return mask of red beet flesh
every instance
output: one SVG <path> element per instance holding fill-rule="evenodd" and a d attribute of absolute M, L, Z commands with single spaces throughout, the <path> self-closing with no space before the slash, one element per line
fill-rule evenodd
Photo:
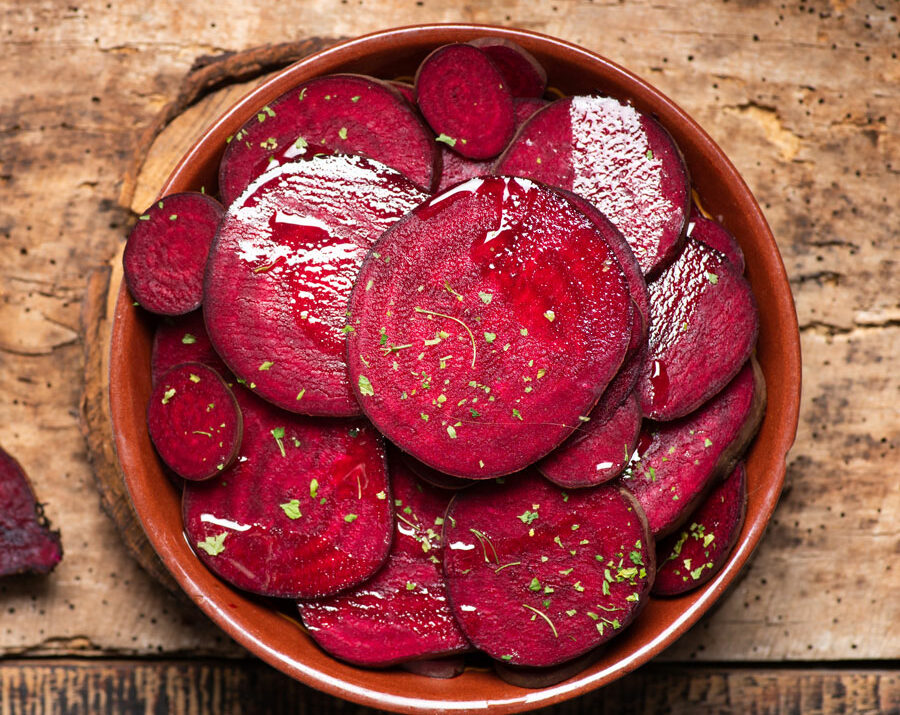
<path fill-rule="evenodd" d="M 261 396 L 286 410 L 313 415 L 350 416 L 360 413 L 348 383 L 344 355 L 347 296 L 366 251 L 384 230 L 426 197 L 396 170 L 362 157 L 335 155 L 277 167 L 258 179 L 227 211 L 207 267 L 204 315 L 212 344 L 234 373 Z"/>
<path fill-rule="evenodd" d="M 611 249 L 590 221 L 562 196 L 529 180 L 500 177 L 474 179 L 429 200 L 385 233 L 365 262 L 351 296 L 348 359 L 352 385 L 365 413 L 388 438 L 409 454 L 442 472 L 477 480 L 515 472 L 552 450 L 580 424 L 620 366 L 629 340 L 633 317 L 624 277 Z"/>
<path fill-rule="evenodd" d="M 187 192 L 168 196 L 155 203 L 140 217 L 129 235 L 123 257 L 124 276 L 131 295 L 145 310 L 164 315 L 181 315 L 194 310 L 201 305 L 203 297 L 203 275 L 209 251 L 222 215 L 222 207 L 216 200 L 203 194 Z"/>
<path fill-rule="evenodd" d="M 393 527 L 393 510 L 383 450 L 378 434 L 363 421 L 313 420 L 281 411 L 241 388 L 235 391 L 244 418 L 244 436 L 237 463 L 212 481 L 186 483 L 183 498 L 183 514 L 186 536 L 200 559 L 216 574 L 241 589 L 268 596 L 291 598 L 312 598 L 330 595 L 363 582 L 377 571 L 388 555 Z"/>
<path fill-rule="evenodd" d="M 654 546 L 642 512 L 628 491 L 613 485 L 566 492 L 530 471 L 505 484 L 485 483 L 460 493 L 451 504 L 444 526 L 444 567 L 451 604 L 462 629 L 473 645 L 496 659 L 514 665 L 553 666 L 579 656 L 618 634 L 628 625 L 646 601 L 654 576 Z"/>
<path fill-rule="evenodd" d="M 535 114 L 521 129 L 495 165 L 494 173 L 529 177 L 576 193 L 593 203 L 624 234 L 645 276 L 655 273 L 674 258 L 681 244 L 690 199 L 687 169 L 677 147 L 669 135 L 655 120 L 612 98 L 580 96 L 560 99 Z"/>
<path fill-rule="evenodd" d="M 294 88 L 263 108 L 240 129 L 229 142 L 219 168 L 219 188 L 226 206 L 237 199 L 251 182 L 271 167 L 272 162 L 283 163 L 306 157 L 322 149 L 347 154 L 361 154 L 393 168 L 426 192 L 432 188 L 437 157 L 431 133 L 399 91 L 386 82 L 359 75 L 331 75 L 312 79 Z"/>
<path fill-rule="evenodd" d="M 745 260 L 742 250 L 736 240 L 729 231 L 716 221 L 705 217 L 693 206 L 686 233 L 688 238 L 692 238 L 705 244 L 721 252 L 736 269 L 738 273 L 743 273 L 745 268 Z"/>
<path fill-rule="evenodd" d="M 549 667 L 533 667 L 508 665 L 500 661 L 494 661 L 493 666 L 496 673 L 502 680 L 518 687 L 535 689 L 549 687 L 569 679 L 580 673 L 596 661 L 603 651 L 603 648 L 597 648 L 572 660 L 557 666 Z"/>
<path fill-rule="evenodd" d="M 0 447 L 0 547 L 0 576 L 24 573 L 46 574 L 50 572 L 62 558 L 62 550 L 59 532 L 50 529 L 25 473 L 17 461 Z"/>
<path fill-rule="evenodd" d="M 640 383 L 642 409 L 645 416 L 658 420 L 672 420 L 688 414 L 712 397 L 736 375 L 753 350 L 758 332 L 758 314 L 750 285 L 720 253 L 697 241 L 688 240 L 681 254 L 649 287 L 652 315 L 647 357 Z"/>
<path fill-rule="evenodd" d="M 390 465 L 391 483 L 396 514 L 396 531 L 391 551 L 383 568 L 371 579 L 359 587 L 333 597 L 299 602 L 298 606 L 305 626 L 313 638 L 324 650 L 345 661 L 366 666 L 381 667 L 413 659 L 437 657 L 469 650 L 470 646 L 460 630 L 448 605 L 441 566 L 442 547 L 441 536 L 443 517 L 450 498 L 449 493 L 421 483 L 402 463 L 395 461 Z"/>
<path fill-rule="evenodd" d="M 515 119 L 512 97 L 501 74 L 490 59 L 480 50 L 468 44 L 450 44 L 438 48 L 423 61 L 418 70 L 415 83 L 417 103 L 422 114 L 436 134 L 462 156 L 472 159 L 489 159 L 499 155 L 514 133 Z"/>
<path fill-rule="evenodd" d="M 747 498 L 746 466 L 741 462 L 726 479 L 717 485 L 688 521 L 690 525 L 668 537 L 657 545 L 658 572 L 652 591 L 655 595 L 672 596 L 693 590 L 710 580 L 724 565 L 739 535 L 745 518 Z"/>
<path fill-rule="evenodd" d="M 547 85 L 546 71 L 536 58 L 515 42 L 498 38 L 479 38 L 468 43 L 478 48 L 488 56 L 500 73 L 512 96 L 518 98 L 538 98 L 543 95 Z"/>
<path fill-rule="evenodd" d="M 208 479 L 222 472 L 232 464 L 240 447 L 243 425 L 241 413 L 233 394 L 216 371 L 200 363 L 185 363 L 174 367 L 160 376 L 151 395 L 148 407 L 148 425 L 150 436 L 161 458 L 178 476 L 195 481 Z"/>
<path fill-rule="evenodd" d="M 188 362 L 199 362 L 217 371 L 220 376 L 229 381 L 233 381 L 233 377 L 213 347 L 208 336 L 201 311 L 194 312 L 175 318 L 168 318 L 160 322 L 155 331 L 151 355 L 151 372 L 153 384 L 157 383 L 159 376 L 174 366 Z"/>
<path fill-rule="evenodd" d="M 395 448 L 390 458 L 402 461 L 406 467 L 421 480 L 440 489 L 453 490 L 465 488 L 476 483 L 472 480 L 449 475 L 438 471 L 403 452 Z"/>
<path fill-rule="evenodd" d="M 765 384 L 759 367 L 751 359 L 728 386 L 697 411 L 678 421 L 663 423 L 645 422 L 632 463 L 623 476 L 623 482 L 635 495 L 647 516 L 652 532 L 659 538 L 678 528 L 702 499 L 715 478 L 727 472 L 752 439 L 759 425 L 765 407 Z"/>

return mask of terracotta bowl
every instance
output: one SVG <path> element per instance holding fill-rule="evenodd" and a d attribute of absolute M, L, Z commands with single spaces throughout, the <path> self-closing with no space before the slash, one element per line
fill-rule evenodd
<path fill-rule="evenodd" d="M 650 660 L 684 633 L 712 606 L 734 580 L 760 540 L 784 485 L 785 457 L 795 437 L 798 417 L 801 367 L 798 326 L 789 285 L 777 246 L 760 208 L 737 171 L 711 138 L 678 106 L 650 85 L 604 58 L 560 40 L 524 31 L 465 25 L 431 25 L 388 30 L 343 43 L 293 64 L 247 96 L 210 127 L 179 163 L 159 194 L 213 187 L 226 139 L 261 107 L 308 77 L 337 72 L 359 72 L 386 78 L 412 75 L 421 59 L 439 45 L 488 35 L 513 39 L 534 54 L 546 68 L 552 84 L 566 94 L 596 91 L 631 100 L 638 109 L 654 114 L 675 138 L 685 155 L 695 187 L 705 207 L 737 237 L 746 256 L 747 274 L 761 309 L 758 357 L 768 384 L 768 408 L 761 430 L 749 453 L 747 466 L 750 496 L 745 527 L 727 566 L 703 588 L 677 599 L 652 599 L 634 625 L 607 646 L 596 663 L 561 685 L 530 691 L 506 684 L 490 672 L 471 670 L 452 680 L 435 680 L 393 669 L 378 671 L 355 668 L 327 656 L 295 625 L 273 606 L 235 590 L 209 572 L 193 554 L 183 534 L 179 494 L 163 473 L 146 431 L 145 410 L 150 392 L 150 353 L 154 323 L 133 304 L 123 284 L 115 313 L 110 366 L 110 401 L 117 453 L 135 507 L 154 549 L 190 598 L 226 632 L 253 653 L 290 676 L 333 695 L 378 708 L 408 713 L 459 712 L 519 712 L 562 701 L 606 685 Z"/>

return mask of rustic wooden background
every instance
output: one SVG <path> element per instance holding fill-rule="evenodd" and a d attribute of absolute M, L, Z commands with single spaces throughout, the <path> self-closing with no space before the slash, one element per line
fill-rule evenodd
<path fill-rule="evenodd" d="M 804 355 L 803 405 L 796 446 L 789 456 L 786 492 L 751 568 L 716 610 L 650 667 L 601 692 L 553 712 L 900 712 L 900 490 L 896 466 L 900 436 L 900 197 L 900 4 L 894 0 L 804 0 L 782 3 L 762 0 L 474 1 L 457 8 L 431 0 L 320 0 L 284 2 L 161 0 L 151 3 L 105 0 L 8 0 L 0 5 L 0 431 L 0 441 L 28 470 L 49 517 L 62 532 L 65 560 L 50 577 L 19 577 L 0 582 L 0 712 L 164 710 L 248 712 L 252 693 L 271 690 L 270 711 L 363 712 L 359 708 L 319 695 L 252 661 L 192 607 L 171 594 L 137 564 L 102 505 L 79 420 L 86 368 L 97 356 L 96 312 L 104 294 L 105 269 L 119 250 L 135 213 L 149 203 L 182 145 L 245 89 L 232 87 L 206 93 L 209 83 L 234 77 L 236 65 L 222 55 L 265 45 L 256 72 L 287 57 L 277 45 L 311 38 L 338 38 L 415 22 L 470 21 L 518 26 L 558 36 L 604 54 L 652 82 L 699 120 L 735 163 L 763 206 L 781 249 L 797 301 Z"/>

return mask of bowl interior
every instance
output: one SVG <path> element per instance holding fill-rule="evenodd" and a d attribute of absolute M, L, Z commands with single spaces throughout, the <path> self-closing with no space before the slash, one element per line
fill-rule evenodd
<path fill-rule="evenodd" d="M 322 652 L 292 620 L 266 602 L 236 591 L 207 571 L 192 552 L 182 533 L 180 496 L 163 473 L 146 431 L 145 410 L 150 391 L 150 352 L 155 322 L 134 306 L 123 283 L 114 318 L 110 366 L 110 401 L 117 453 L 134 505 L 155 550 L 189 596 L 232 637 L 258 656 L 288 674 L 326 692 L 375 707 L 408 712 L 477 711 L 516 712 L 554 703 L 606 684 L 646 662 L 689 628 L 716 600 L 737 575 L 761 537 L 782 489 L 786 454 L 796 434 L 800 384 L 799 336 L 791 292 L 776 244 L 757 203 L 733 166 L 706 133 L 669 99 L 617 65 L 568 43 L 530 32 L 464 25 L 439 25 L 389 30 L 338 45 L 289 67 L 249 95 L 211 126 L 175 169 L 159 195 L 187 190 L 212 189 L 226 139 L 261 107 L 306 78 L 333 72 L 359 72 L 384 78 L 409 77 L 428 52 L 443 43 L 490 35 L 513 39 L 534 54 L 546 67 L 551 85 L 566 93 L 600 92 L 632 101 L 635 106 L 656 116 L 680 144 L 702 204 L 736 236 L 746 256 L 747 274 L 760 308 L 760 331 L 757 355 L 767 381 L 768 408 L 759 434 L 748 455 L 749 500 L 746 523 L 729 563 L 712 581 L 693 593 L 674 599 L 652 599 L 635 623 L 604 649 L 598 661 L 573 679 L 549 688 L 528 691 L 505 683 L 488 671 L 470 670 L 452 680 L 429 679 L 399 670 L 365 670 L 339 662 Z"/>

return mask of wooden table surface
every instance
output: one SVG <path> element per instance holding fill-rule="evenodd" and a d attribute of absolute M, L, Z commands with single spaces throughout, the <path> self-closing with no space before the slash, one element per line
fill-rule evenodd
<path fill-rule="evenodd" d="M 517 26 L 558 36 L 603 54 L 649 80 L 694 116 L 732 158 L 762 205 L 783 255 L 797 304 L 804 357 L 803 400 L 797 443 L 789 456 L 786 490 L 764 541 L 742 579 L 710 615 L 655 662 L 607 689 L 555 709 L 553 713 L 748 712 L 773 713 L 900 712 L 900 482 L 897 475 L 900 381 L 900 5 L 894 0 L 802 0 L 786 3 L 757 0 L 556 0 L 551 3 L 475 0 L 457 9 L 434 0 L 311 0 L 307 2 L 71 0 L 7 0 L 0 9 L 0 443 L 28 470 L 49 518 L 61 530 L 66 558 L 49 577 L 18 577 L 0 581 L 0 712 L 246 711 L 372 712 L 313 692 L 248 657 L 192 606 L 177 598 L 141 569 L 103 509 L 80 422 L 85 369 L 94 337 L 81 321 L 91 276 L 111 262 L 133 222 L 172 165 L 172 147 L 190 143 L 201 118 L 223 110 L 237 88 L 178 105 L 179 117 L 164 127 L 158 117 L 184 91 L 187 73 L 198 59 L 311 37 L 336 38 L 417 22 L 469 21 Z"/>

